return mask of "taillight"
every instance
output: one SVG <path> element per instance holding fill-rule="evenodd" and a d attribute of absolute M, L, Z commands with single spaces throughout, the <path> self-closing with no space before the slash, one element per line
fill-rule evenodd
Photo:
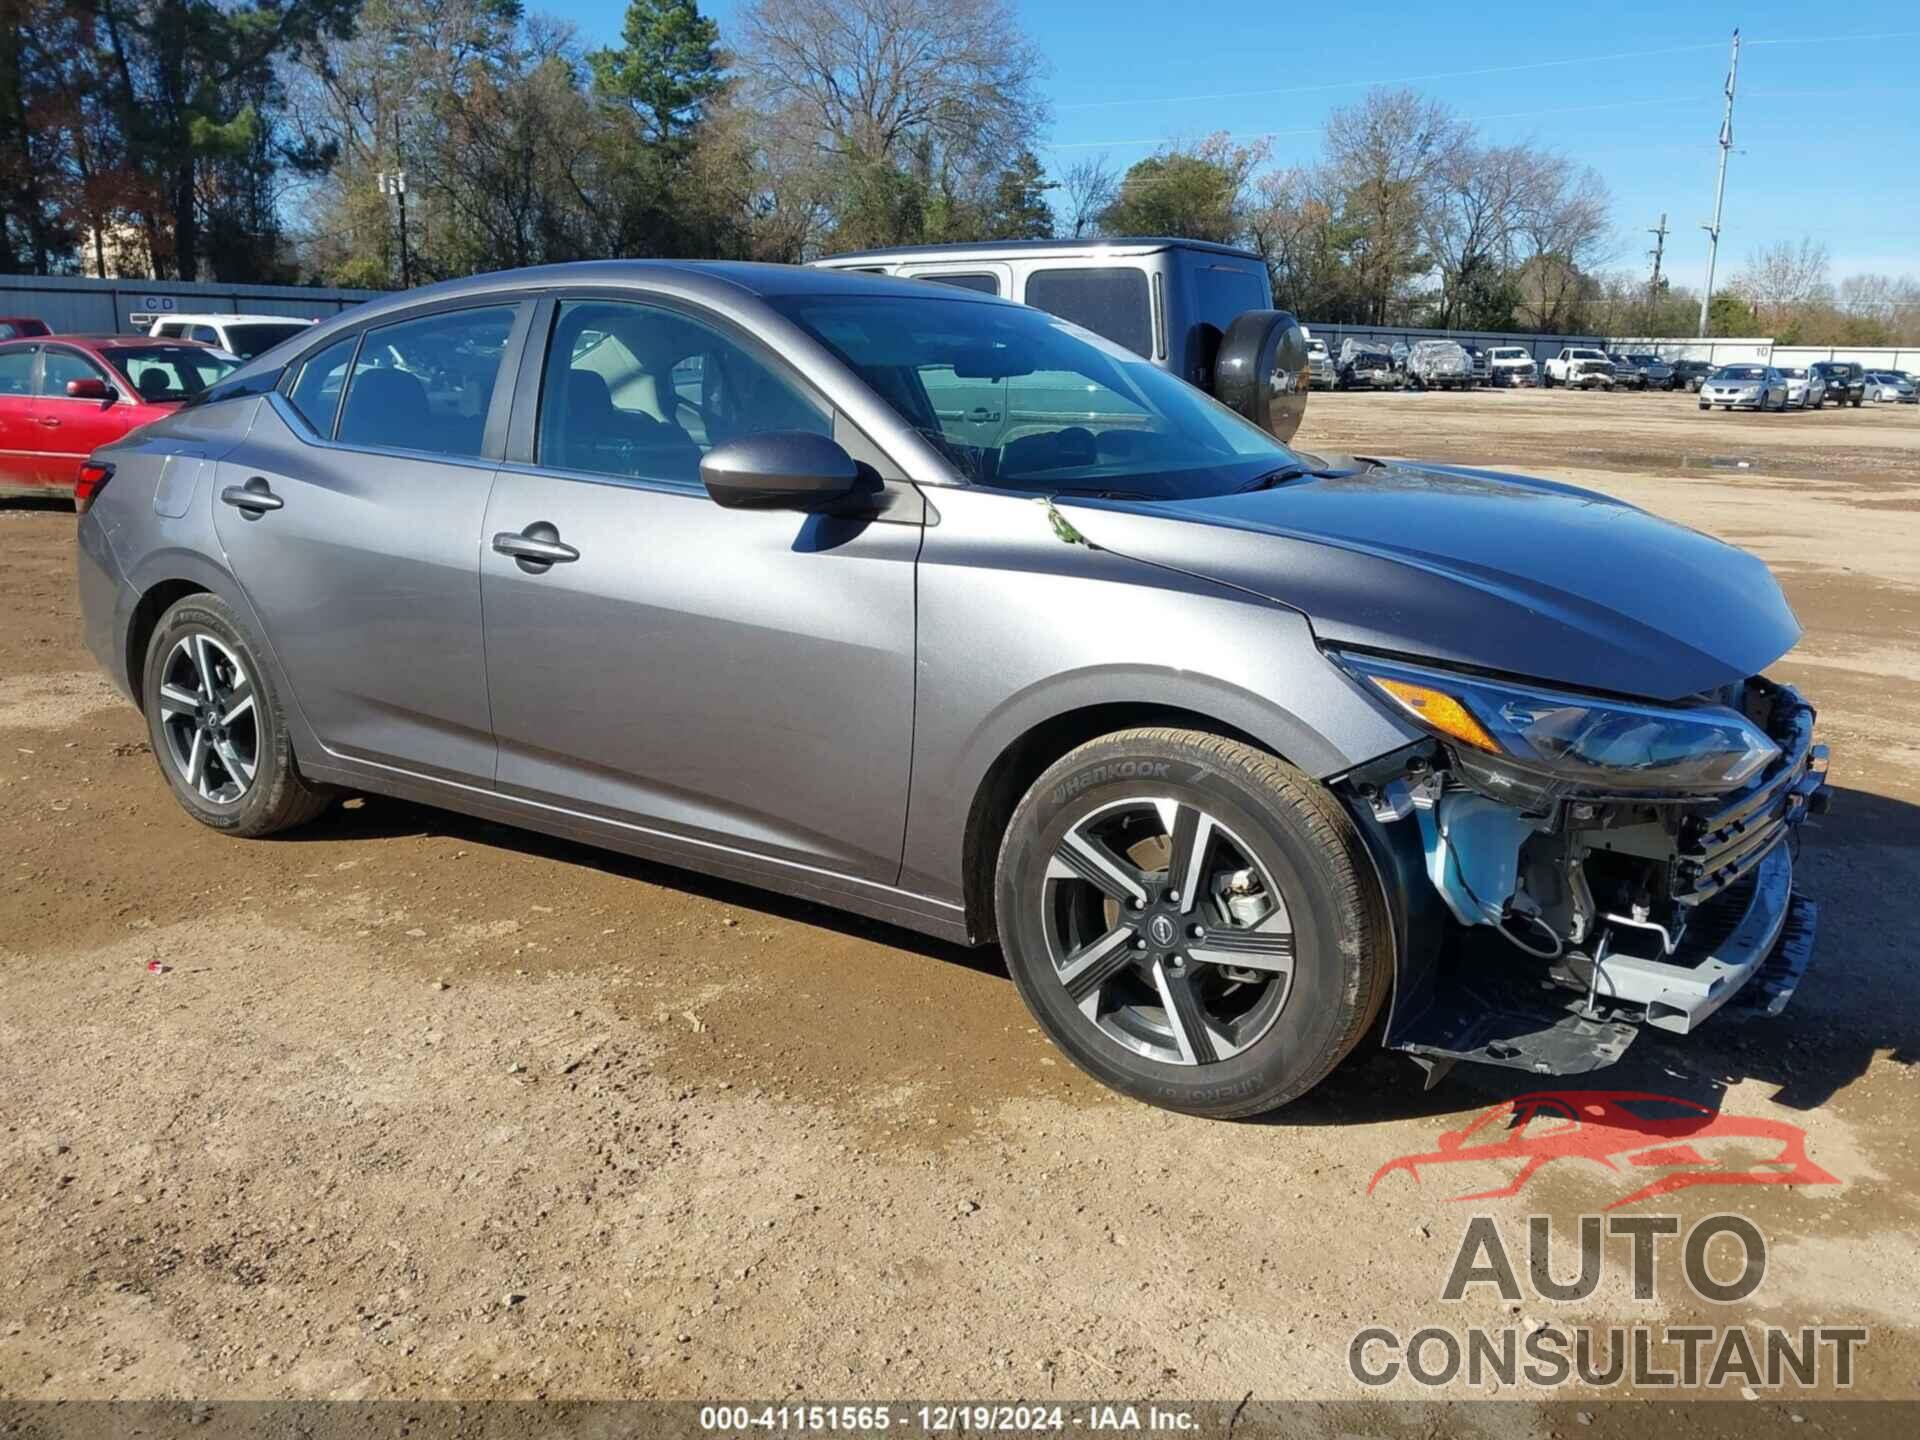
<path fill-rule="evenodd" d="M 74 501 L 77 514 L 85 514 L 94 500 L 114 474 L 114 466 L 87 461 L 80 467 L 74 490 Z"/>

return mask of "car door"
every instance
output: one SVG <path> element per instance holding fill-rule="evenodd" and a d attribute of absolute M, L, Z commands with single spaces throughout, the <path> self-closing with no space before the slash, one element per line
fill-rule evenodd
<path fill-rule="evenodd" d="M 91 358 L 67 346 L 48 344 L 43 349 L 41 372 L 32 409 L 32 421 L 38 449 L 32 465 L 39 485 L 67 493 L 74 489 L 80 465 L 93 450 L 123 436 L 133 425 L 134 403 L 126 385 Z M 71 397 L 65 392 L 69 382 L 92 379 L 107 385 L 113 398 L 103 400 Z"/>
<path fill-rule="evenodd" d="M 23 344 L 0 347 L 0 493 L 37 492 L 41 487 L 37 476 L 38 434 L 34 419 L 34 378 L 40 346 Z"/>
<path fill-rule="evenodd" d="M 808 430 L 858 442 L 807 384 L 756 341 L 700 309 L 582 294 L 545 303 L 524 367 L 508 461 L 494 486 L 481 561 L 487 665 L 501 792 L 623 827 L 641 846 L 704 847 L 709 861 L 740 853 L 890 885 L 897 878 L 903 836 L 913 717 L 916 562 L 920 519 L 847 520 L 782 510 L 722 510 L 702 488 L 698 462 L 711 446 L 764 430 Z M 519 552 L 544 546 L 550 562 Z"/>
<path fill-rule="evenodd" d="M 301 710 L 322 745 L 339 756 L 428 776 L 490 785 L 494 753 L 484 671 L 478 563 L 482 526 L 510 403 L 507 358 L 525 331 L 526 307 L 496 302 L 441 307 L 334 341 L 291 364 L 283 389 L 264 398 L 246 440 L 220 460 L 213 489 L 216 529 L 234 573 L 266 632 Z"/>

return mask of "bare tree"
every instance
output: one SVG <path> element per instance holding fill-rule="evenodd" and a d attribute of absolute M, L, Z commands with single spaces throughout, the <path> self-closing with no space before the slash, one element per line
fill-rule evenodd
<path fill-rule="evenodd" d="M 1472 294 L 1509 272 L 1526 203 L 1540 168 L 1538 154 L 1525 146 L 1485 147 L 1463 142 L 1444 155 L 1436 168 L 1422 216 L 1421 233 L 1441 283 L 1437 318 L 1444 328 L 1461 324 Z"/>
<path fill-rule="evenodd" d="M 1752 306 L 1761 324 L 1775 334 L 1792 329 L 1813 307 L 1829 304 L 1833 295 L 1828 279 L 1830 257 L 1827 247 L 1806 236 L 1797 245 L 1783 241 L 1752 252 L 1743 268 L 1729 285 Z"/>
<path fill-rule="evenodd" d="M 750 0 L 738 15 L 738 65 L 771 149 L 812 148 L 820 165 L 833 171 L 838 197 L 835 232 L 852 242 L 917 238 L 929 209 L 988 204 L 1005 168 L 1033 145 L 1046 113 L 1038 88 L 1044 65 L 1027 39 L 1009 0 Z"/>
<path fill-rule="evenodd" d="M 1564 157 L 1537 154 L 1520 209 L 1515 258 L 1521 298 L 1515 316 L 1527 327 L 1548 333 L 1563 333 L 1582 324 L 1581 310 L 1597 293 L 1596 270 L 1607 260 L 1612 204 L 1604 182 L 1593 169 L 1578 170 Z"/>
<path fill-rule="evenodd" d="M 1429 268 L 1430 259 L 1423 250 L 1422 223 L 1436 177 L 1451 164 L 1467 139 L 1467 130 L 1445 105 L 1407 89 L 1375 88 L 1355 105 L 1333 111 L 1323 132 L 1327 168 L 1339 192 L 1342 221 L 1355 235 L 1347 250 L 1366 321 L 1384 323 L 1412 281 Z"/>
<path fill-rule="evenodd" d="M 1081 160 L 1066 170 L 1060 182 L 1060 191 L 1065 202 L 1063 217 L 1069 227 L 1072 239 L 1099 233 L 1098 217 L 1112 205 L 1118 194 L 1119 180 L 1105 152 Z"/>

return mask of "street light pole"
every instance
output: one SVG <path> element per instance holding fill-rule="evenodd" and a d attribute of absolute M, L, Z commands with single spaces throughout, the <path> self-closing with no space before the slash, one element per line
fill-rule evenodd
<path fill-rule="evenodd" d="M 1704 226 L 1709 235 L 1708 269 L 1699 312 L 1698 336 L 1704 338 L 1708 332 L 1710 303 L 1712 295 L 1721 225 L 1728 156 L 1732 145 L 1732 128 L 1740 45 L 1740 36 L 1737 28 L 1732 36 L 1730 67 L 1725 89 L 1725 110 L 1719 140 L 1720 152 L 1713 219 L 1710 225 Z"/>

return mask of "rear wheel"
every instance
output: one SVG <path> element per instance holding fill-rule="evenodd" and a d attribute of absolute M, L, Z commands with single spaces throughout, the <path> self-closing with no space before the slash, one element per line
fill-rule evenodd
<path fill-rule="evenodd" d="M 240 836 L 260 836 L 305 822 L 325 809 L 327 793 L 308 784 L 297 771 L 280 700 L 251 643 L 226 603 L 209 594 L 195 594 L 176 603 L 161 618 L 149 642 L 143 689 L 151 742 L 158 764 L 184 810 L 205 825 Z"/>
<path fill-rule="evenodd" d="M 1354 823 L 1325 789 L 1276 758 L 1236 742 L 1194 731 L 1142 728 L 1104 737 L 1074 750 L 1043 774 L 1018 805 L 1004 838 L 996 874 L 997 921 L 1008 967 L 1028 1007 L 1059 1046 L 1090 1075 L 1126 1094 L 1166 1108 L 1219 1118 L 1250 1116 L 1280 1106 L 1311 1089 L 1351 1050 L 1379 1010 L 1391 973 L 1389 933 L 1378 888 Z"/>

